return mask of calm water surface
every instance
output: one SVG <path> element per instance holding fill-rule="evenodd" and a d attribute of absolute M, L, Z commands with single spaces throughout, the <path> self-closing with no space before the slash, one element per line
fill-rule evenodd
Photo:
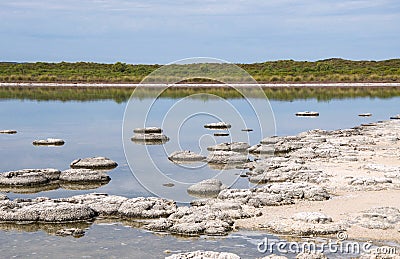
<path fill-rule="evenodd" d="M 0 171 L 4 171 L 28 168 L 55 168 L 66 170 L 73 159 L 94 156 L 106 156 L 118 162 L 119 166 L 108 173 L 112 180 L 106 185 L 88 190 L 70 190 L 63 188 L 32 193 L 6 193 L 10 198 L 47 196 L 52 198 L 63 197 L 92 192 L 102 192 L 130 197 L 152 196 L 134 177 L 125 158 L 122 135 L 122 124 L 126 103 L 117 103 L 113 101 L 98 101 L 80 102 L 0 100 L 0 129 L 14 129 L 19 132 L 14 135 L 0 134 Z M 88 226 L 87 234 L 81 239 L 56 237 L 37 229 L 29 230 L 23 227 L 0 226 L 0 257 L 53 257 L 54 253 L 62 257 L 121 257 L 142 258 L 146 255 L 151 258 L 164 257 L 163 250 L 182 251 L 205 249 L 234 252 L 245 258 L 261 256 L 256 246 L 268 233 L 240 231 L 226 237 L 216 238 L 203 237 L 192 239 L 183 239 L 168 235 L 158 235 L 120 224 L 96 223 Z M 224 120 L 232 123 L 231 137 L 213 137 L 212 132 L 203 128 L 203 124 L 214 119 L 206 116 L 197 116 L 184 123 L 179 134 L 175 130 L 177 126 L 170 122 L 175 118 L 181 118 L 178 112 L 170 114 L 170 120 L 163 123 L 162 112 L 155 112 L 151 119 L 153 125 L 163 125 L 164 131 L 171 139 L 167 144 L 152 146 L 147 150 L 157 166 L 173 180 L 191 183 L 218 175 L 223 179 L 230 179 L 241 172 L 237 169 L 224 171 L 216 170 L 205 165 L 195 171 L 177 166 L 166 159 L 167 154 L 181 147 L 206 154 L 205 147 L 211 144 L 229 141 L 248 141 L 252 145 L 259 142 L 262 134 L 257 127 L 257 120 L 251 116 L 251 110 L 247 110 L 246 100 L 229 98 L 228 102 L 238 109 L 243 108 L 240 114 L 246 118 L 246 126 L 253 128 L 254 132 L 246 133 L 240 131 L 242 125 L 235 125 L 235 115 L 225 115 Z M 320 102 L 316 100 L 280 101 L 270 101 L 275 118 L 275 126 L 272 130 L 278 135 L 292 135 L 315 128 L 326 129 L 348 128 L 364 123 L 387 119 L 392 115 L 399 113 L 400 96 L 386 99 L 361 98 L 334 100 Z M 201 111 L 205 109 L 219 111 L 226 101 L 215 99 L 190 99 L 191 108 Z M 133 167 L 144 171 L 153 169 L 153 165 L 140 162 L 146 154 L 137 152 L 142 147 L 130 142 L 127 148 L 137 156 Z M 37 147 L 32 145 L 33 140 L 50 137 L 65 139 L 66 143 L 63 147 Z M 295 118 L 294 113 L 305 110 L 312 110 L 320 112 L 320 116 L 316 118 Z M 177 99 L 163 98 L 158 100 L 157 109 L 166 109 L 176 103 Z M 237 188 L 249 186 L 245 178 L 234 183 Z M 356 115 L 367 112 L 373 113 L 372 117 L 363 118 Z M 131 118 L 132 125 L 142 126 L 143 122 Z M 255 103 L 264 101 L 255 98 Z M 160 183 L 160 192 L 164 188 Z M 144 99 L 139 102 L 149 101 Z"/>

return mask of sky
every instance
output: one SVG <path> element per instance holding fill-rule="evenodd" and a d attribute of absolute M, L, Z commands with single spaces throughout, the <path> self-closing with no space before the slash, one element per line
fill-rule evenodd
<path fill-rule="evenodd" d="M 0 0 L 0 61 L 33 62 L 37 61 L 50 62 L 69 62 L 82 61 L 108 63 L 123 62 L 137 64 L 166 64 L 180 59 L 194 57 L 208 57 L 217 58 L 237 63 L 248 63 L 287 59 L 311 61 L 335 57 L 356 60 L 380 60 L 400 57 L 400 1 L 396 0 L 221 0 L 178 0 L 174 1 L 152 0 Z"/>

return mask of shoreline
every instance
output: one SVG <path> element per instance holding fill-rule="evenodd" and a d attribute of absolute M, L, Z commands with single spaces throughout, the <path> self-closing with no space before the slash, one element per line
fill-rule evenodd
<path fill-rule="evenodd" d="M 246 83 L 224 84 L 205 84 L 201 83 L 175 84 L 151 84 L 129 83 L 60 83 L 56 82 L 50 83 L 42 83 L 34 82 L 28 83 L 24 82 L 18 83 L 12 83 L 0 82 L 0 87 L 10 87 L 21 88 L 25 87 L 38 88 L 54 87 L 67 88 L 136 88 L 140 86 L 145 86 L 148 88 L 164 88 L 168 87 L 179 88 L 228 88 L 232 87 L 251 88 L 292 88 L 356 88 L 360 87 L 367 88 L 390 87 L 400 87 L 400 82 L 386 83 L 377 83 L 373 82 L 367 83 L 260 83 L 250 84 Z"/>

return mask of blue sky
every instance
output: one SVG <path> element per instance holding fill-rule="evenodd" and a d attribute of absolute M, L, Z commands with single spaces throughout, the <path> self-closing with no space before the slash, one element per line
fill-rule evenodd
<path fill-rule="evenodd" d="M 304 60 L 314 60 L 336 57 L 358 60 L 379 60 L 399 57 L 400 45 L 400 0 L 305 0 L 301 1 L 287 0 L 195 0 L 191 1 L 183 0 L 172 1 L 156 0 L 41 0 L 0 0 L 0 61 L 88 61 L 110 63 L 118 61 L 130 63 L 154 63 L 163 64 L 184 58 L 201 56 L 218 58 L 233 62 L 243 63 L 285 59 Z"/>

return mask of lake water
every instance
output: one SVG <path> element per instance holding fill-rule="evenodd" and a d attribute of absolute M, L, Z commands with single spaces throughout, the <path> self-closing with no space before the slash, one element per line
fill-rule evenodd
<path fill-rule="evenodd" d="M 366 97 L 320 101 L 314 99 L 286 101 L 270 100 L 270 108 L 273 112 L 274 120 L 271 120 L 271 110 L 260 111 L 259 116 L 265 116 L 265 130 L 260 131 L 257 118 L 253 117 L 248 100 L 238 99 L 187 98 L 177 105 L 179 99 L 167 98 L 159 98 L 150 113 L 147 125 L 162 126 L 165 134 L 172 139 L 164 145 L 145 146 L 136 144 L 130 141 L 133 128 L 143 126 L 141 119 L 144 111 L 137 110 L 137 117 L 128 112 L 129 118 L 124 125 L 130 129 L 122 134 L 122 128 L 126 103 L 119 103 L 109 100 L 79 102 L 75 101 L 44 101 L 9 99 L 0 100 L 0 129 L 14 129 L 19 132 L 14 135 L 0 134 L 0 171 L 6 171 L 27 168 L 54 168 L 65 170 L 74 159 L 95 156 L 106 156 L 117 162 L 119 166 L 108 173 L 112 179 L 108 184 L 89 190 L 79 190 L 64 188 L 27 193 L 7 192 L 9 198 L 46 196 L 53 198 L 64 197 L 93 192 L 102 192 L 129 197 L 152 196 L 152 192 L 180 199 L 184 202 L 192 198 L 184 192 L 184 187 L 203 179 L 217 177 L 236 187 L 248 187 L 246 178 L 237 178 L 242 170 L 236 169 L 222 171 L 202 164 L 185 166 L 173 164 L 167 159 L 167 155 L 180 147 L 206 154 L 205 148 L 211 144 L 231 141 L 247 141 L 252 145 L 258 143 L 264 135 L 292 135 L 315 128 L 324 129 L 350 128 L 360 124 L 386 119 L 399 112 L 400 96 L 382 99 Z M 226 237 L 205 237 L 185 239 L 169 235 L 154 234 L 131 226 L 127 223 L 96 222 L 87 225 L 88 229 L 84 237 L 78 239 L 58 237 L 45 233 L 41 227 L 28 229 L 23 226 L 0 225 L 0 253 L 2 257 L 52 257 L 57 254 L 61 257 L 119 257 L 144 258 L 146 254 L 151 258 L 160 258 L 166 255 L 162 252 L 167 249 L 173 251 L 214 250 L 235 252 L 245 258 L 263 256 L 257 250 L 257 244 L 269 233 L 242 231 L 233 233 Z M 232 124 L 229 137 L 213 137 L 214 132 L 204 128 L 202 124 L 217 121 L 217 117 L 210 116 L 210 113 L 217 114 L 224 120 Z M 59 147 L 40 147 L 31 145 L 33 140 L 50 137 L 65 139 L 66 145 Z M 315 118 L 303 118 L 294 116 L 297 111 L 311 110 L 320 112 L 320 116 Z M 163 173 L 163 179 L 145 178 L 156 169 Z M 264 99 L 250 99 L 251 104 L 266 108 Z M 226 104 L 233 110 L 239 110 L 239 115 L 232 113 L 220 114 Z M 254 128 L 253 133 L 240 131 L 244 126 Z M 170 188 L 161 185 L 167 182 L 179 183 L 174 187 Z M 373 117 L 360 117 L 356 115 L 367 112 L 373 113 Z M 152 99 L 139 99 L 135 101 L 144 105 Z M 128 160 L 134 172 L 132 173 L 124 154 L 124 144 Z M 196 116 L 188 117 L 194 110 L 199 112 Z"/>

